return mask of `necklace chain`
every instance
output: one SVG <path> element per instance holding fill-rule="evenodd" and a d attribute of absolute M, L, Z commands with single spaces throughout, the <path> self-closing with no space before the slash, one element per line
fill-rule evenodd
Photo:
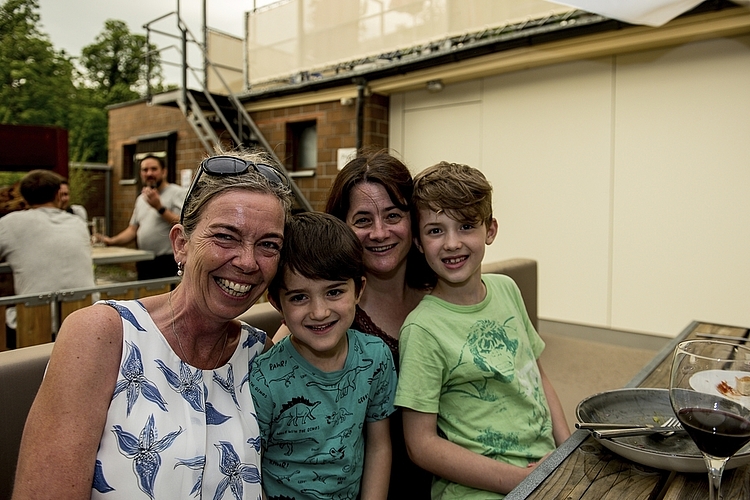
<path fill-rule="evenodd" d="M 171 299 L 173 290 L 169 292 L 168 299 L 171 315 L 171 324 L 172 332 L 174 336 L 177 340 L 181 353 L 186 363 L 190 364 L 189 359 L 185 352 L 179 335 L 177 334 L 175 326 L 175 317 Z M 212 370 L 215 370 L 218 366 L 224 355 L 225 349 L 227 345 L 228 339 L 228 329 L 224 336 L 224 343 L 220 354 Z M 212 353 L 213 351 L 220 340 L 220 338 L 214 345 L 211 350 Z"/>

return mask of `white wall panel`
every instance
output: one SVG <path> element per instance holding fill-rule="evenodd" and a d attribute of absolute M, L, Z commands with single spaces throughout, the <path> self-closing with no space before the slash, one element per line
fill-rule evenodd
<path fill-rule="evenodd" d="M 394 95 L 391 116 L 392 144 L 415 171 L 442 159 L 467 163 L 483 170 L 493 183 L 500 236 L 488 250 L 487 258 L 531 257 L 539 261 L 539 316 L 545 319 L 670 336 L 676 335 L 693 319 L 750 327 L 750 36 L 691 43 L 678 47 L 596 60 L 580 61 L 477 80 L 476 84 L 439 94 L 417 92 Z"/>
<path fill-rule="evenodd" d="M 469 103 L 479 103 L 482 99 L 482 80 L 471 80 L 445 86 L 443 90 L 438 92 L 430 92 L 425 89 L 423 90 L 407 92 L 403 94 L 405 98 L 404 104 L 405 110 L 410 111 L 426 108 L 435 108 L 443 106 L 452 106 Z"/>
<path fill-rule="evenodd" d="M 539 310 L 545 319 L 601 325 L 608 322 L 608 285 L 611 148 L 611 59 L 552 66 L 485 79 L 483 135 L 485 144 L 482 168 L 494 184 L 494 207 L 500 228 L 499 236 L 489 250 L 486 258 L 530 257 L 539 261 Z"/>
<path fill-rule="evenodd" d="M 673 335 L 693 319 L 750 326 L 750 104 L 750 36 L 689 44 L 680 47 L 619 57 L 617 71 L 614 215 L 613 296 L 612 327 Z"/>
<path fill-rule="evenodd" d="M 482 107 L 479 101 L 462 103 L 451 106 L 424 107 L 405 111 L 404 120 L 404 130 L 409 131 L 419 130 L 418 134 L 409 133 L 405 135 L 401 153 L 413 174 L 441 161 L 446 161 L 476 165 L 480 164 L 482 145 L 481 121 Z"/>

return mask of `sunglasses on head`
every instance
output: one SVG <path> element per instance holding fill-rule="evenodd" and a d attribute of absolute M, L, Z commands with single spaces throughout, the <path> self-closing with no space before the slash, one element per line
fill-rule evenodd
<path fill-rule="evenodd" d="M 200 165 L 197 173 L 186 195 L 185 202 L 185 206 L 190 198 L 203 172 L 215 176 L 222 176 L 241 175 L 247 172 L 251 169 L 261 175 L 273 184 L 277 184 L 288 187 L 289 183 L 285 176 L 278 170 L 268 164 L 252 162 L 231 156 L 220 155 L 207 158 L 202 161 Z M 184 210 L 180 217 L 180 223 L 182 224 L 184 220 Z"/>

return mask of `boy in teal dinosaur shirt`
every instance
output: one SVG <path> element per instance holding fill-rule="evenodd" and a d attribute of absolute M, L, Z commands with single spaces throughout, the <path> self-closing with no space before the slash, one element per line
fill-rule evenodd
<path fill-rule="evenodd" d="M 253 363 L 250 381 L 262 438 L 262 483 L 268 500 L 287 498 L 386 499 L 388 490 L 391 459 L 389 416 L 394 410 L 393 402 L 396 386 L 395 368 L 389 349 L 381 339 L 350 329 L 365 282 L 361 243 L 345 223 L 330 215 L 310 212 L 296 215 L 287 223 L 278 274 L 269 287 L 269 300 L 282 314 L 291 333 Z"/>

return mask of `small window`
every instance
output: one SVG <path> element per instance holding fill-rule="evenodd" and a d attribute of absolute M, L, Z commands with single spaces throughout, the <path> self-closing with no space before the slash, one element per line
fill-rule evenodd
<path fill-rule="evenodd" d="M 136 145 L 134 144 L 123 145 L 123 164 L 121 181 L 122 185 L 126 183 L 130 184 L 135 183 L 137 175 L 134 158 L 136 153 Z"/>
<path fill-rule="evenodd" d="M 307 121 L 303 122 L 291 123 L 288 127 L 290 139 L 292 168 L 292 172 L 314 172 L 317 167 L 317 130 L 315 121 Z"/>
<path fill-rule="evenodd" d="M 176 132 L 168 132 L 138 138 L 136 144 L 128 144 L 123 146 L 122 178 L 120 184 L 136 184 L 140 182 L 140 160 L 148 154 L 161 157 L 164 161 L 167 168 L 167 181 L 174 184 L 176 177 L 175 167 L 176 147 L 176 142 L 177 136 Z"/>

